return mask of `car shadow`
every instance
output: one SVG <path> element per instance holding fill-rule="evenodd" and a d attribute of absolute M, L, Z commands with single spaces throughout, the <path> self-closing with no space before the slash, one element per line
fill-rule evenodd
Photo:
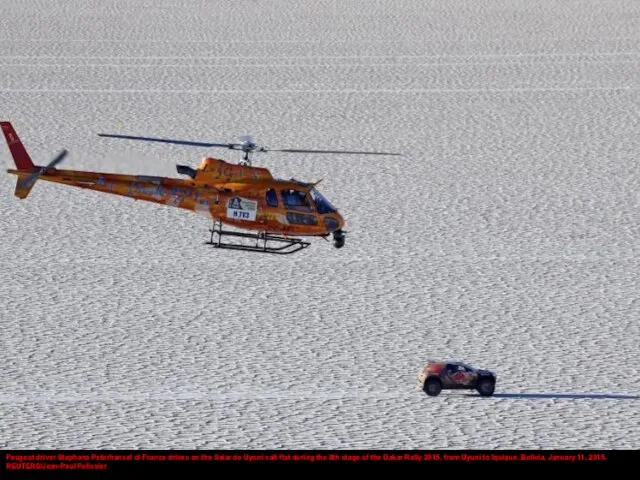
<path fill-rule="evenodd" d="M 491 398 L 503 398 L 526 399 L 591 399 L 640 400 L 640 396 L 636 395 L 618 394 L 592 394 L 586 393 L 582 394 L 576 393 L 494 393 Z M 480 397 L 482 396 L 476 393 L 477 394 L 469 394 L 469 396 Z"/>

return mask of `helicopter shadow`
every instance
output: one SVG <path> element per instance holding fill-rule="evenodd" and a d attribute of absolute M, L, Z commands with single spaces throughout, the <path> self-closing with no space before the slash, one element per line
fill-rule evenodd
<path fill-rule="evenodd" d="M 494 393 L 492 398 L 530 399 L 594 399 L 617 400 L 640 400 L 640 395 L 595 393 L 593 394 L 585 393 L 581 394 L 579 393 Z M 476 393 L 477 394 L 469 394 L 469 396 L 480 397 L 480 395 Z"/>

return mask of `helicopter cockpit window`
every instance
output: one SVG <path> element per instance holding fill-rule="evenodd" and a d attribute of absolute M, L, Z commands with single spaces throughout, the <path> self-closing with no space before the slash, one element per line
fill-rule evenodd
<path fill-rule="evenodd" d="M 292 189 L 282 190 L 282 198 L 284 203 L 287 208 L 292 209 L 306 211 L 312 211 L 311 204 L 306 193 L 307 192 Z"/>
<path fill-rule="evenodd" d="M 277 207 L 278 205 L 278 201 L 276 191 L 273 189 L 268 189 L 266 193 L 266 197 L 267 203 L 270 206 Z"/>
<path fill-rule="evenodd" d="M 337 211 L 333 206 L 321 193 L 314 188 L 310 190 L 317 210 L 319 214 L 325 214 L 335 212 Z"/>

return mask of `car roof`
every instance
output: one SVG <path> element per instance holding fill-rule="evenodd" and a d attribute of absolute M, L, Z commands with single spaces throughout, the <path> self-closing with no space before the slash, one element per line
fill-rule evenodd
<path fill-rule="evenodd" d="M 449 360 L 451 361 L 442 362 L 444 363 L 452 365 L 457 365 L 467 367 L 473 369 L 475 368 L 468 363 L 463 361 L 453 360 Z"/>
<path fill-rule="evenodd" d="M 443 365 L 447 364 L 456 365 L 460 365 L 468 367 L 473 368 L 469 363 L 463 361 L 457 360 L 428 360 L 426 365 L 436 365 L 434 364 Z"/>

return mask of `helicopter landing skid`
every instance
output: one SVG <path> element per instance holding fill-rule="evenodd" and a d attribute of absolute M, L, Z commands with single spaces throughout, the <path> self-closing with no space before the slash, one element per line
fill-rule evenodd
<path fill-rule="evenodd" d="M 211 234 L 211 239 L 206 244 L 211 245 L 215 248 L 229 249 L 262 253 L 281 254 L 292 254 L 310 246 L 310 243 L 298 238 L 289 238 L 282 236 L 272 235 L 265 232 L 253 233 L 239 232 L 224 230 L 218 222 L 214 222 L 213 226 L 210 230 Z M 225 243 L 221 240 L 223 236 L 255 240 L 255 245 L 236 243 Z M 269 246 L 267 242 L 274 242 L 280 246 Z M 217 234 L 217 239 L 213 239 Z"/>

